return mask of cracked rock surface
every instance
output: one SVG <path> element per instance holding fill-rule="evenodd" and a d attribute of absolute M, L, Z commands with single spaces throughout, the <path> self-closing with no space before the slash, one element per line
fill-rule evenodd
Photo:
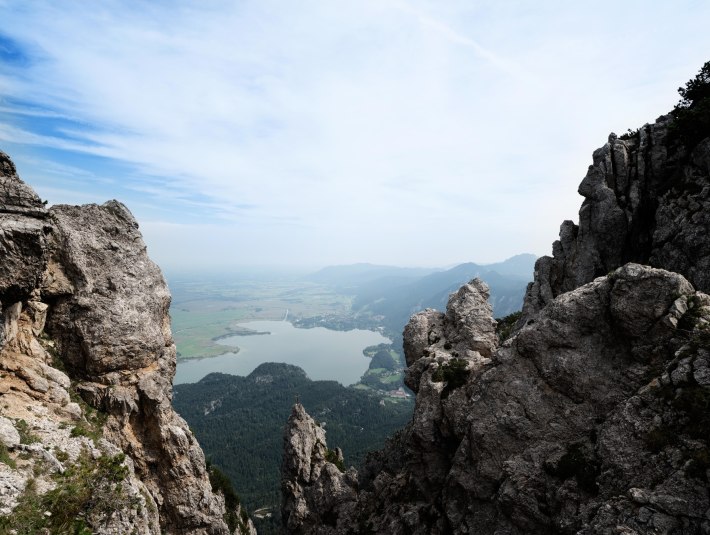
<path fill-rule="evenodd" d="M 699 290 L 710 292 L 710 136 L 691 148 L 669 141 L 670 115 L 665 115 L 639 129 L 638 135 L 623 140 L 611 133 L 606 144 L 593 153 L 593 162 L 577 190 L 585 199 L 579 211 L 579 224 L 564 220 L 560 229 L 559 239 L 553 243 L 553 257 L 543 256 L 536 262 L 535 279 L 528 288 L 523 309 L 525 318 L 530 317 L 558 295 L 576 288 L 629 262 L 640 263 L 681 273 Z"/>
<path fill-rule="evenodd" d="M 404 333 L 410 370 L 407 383 L 418 393 L 412 422 L 381 451 L 371 457 L 365 471 L 355 478 L 334 509 L 315 497 L 325 485 L 311 473 L 323 464 L 311 443 L 323 447 L 322 429 L 306 425 L 301 449 L 286 447 L 285 463 L 299 462 L 298 469 L 284 471 L 285 512 L 290 533 L 307 533 L 312 527 L 308 520 L 328 513 L 333 520 L 316 533 L 550 533 L 616 533 L 619 525 L 633 533 L 701 533 L 710 528 L 708 421 L 705 405 L 710 399 L 708 364 L 710 341 L 705 330 L 710 321 L 710 298 L 676 273 L 629 263 L 612 273 L 556 298 L 510 340 L 483 357 L 481 343 L 468 353 L 453 341 L 459 339 L 449 314 L 459 303 L 453 294 L 446 315 L 427 310 L 414 316 Z M 462 361 L 460 386 L 446 390 L 456 377 L 439 374 L 455 360 Z M 299 421 L 308 421 L 301 407 L 294 409 Z M 474 308 L 486 309 L 482 291 Z M 481 314 L 472 314 L 468 321 L 481 322 Z"/>
<path fill-rule="evenodd" d="M 229 534 L 224 518 L 224 498 L 212 492 L 202 450 L 186 424 L 172 408 L 172 384 L 176 363 L 168 313 L 170 295 L 159 268 L 149 259 L 135 219 L 124 205 L 114 200 L 101 205 L 55 206 L 48 210 L 34 192 L 20 180 L 10 159 L 0 152 L 0 320 L 0 515 L 20 519 L 19 509 L 29 498 L 63 492 L 63 485 L 75 484 L 72 474 L 87 472 L 82 479 L 93 481 L 95 498 L 80 515 L 93 533 L 198 534 Z M 51 526 L 52 510 L 32 526 Z"/>

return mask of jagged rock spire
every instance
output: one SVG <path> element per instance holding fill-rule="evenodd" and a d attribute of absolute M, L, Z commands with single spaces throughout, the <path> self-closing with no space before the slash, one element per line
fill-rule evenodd
<path fill-rule="evenodd" d="M 343 455 L 339 448 L 329 450 L 326 443 L 325 430 L 310 417 L 300 403 L 295 403 L 284 433 L 284 453 L 282 467 L 282 494 L 283 498 L 282 511 L 283 524 L 288 534 L 319 535 L 342 533 L 349 527 L 347 523 L 354 513 L 356 504 L 357 477 L 353 468 L 345 473 Z"/>
<path fill-rule="evenodd" d="M 18 213 L 40 217 L 46 216 L 46 211 L 44 208 L 44 204 L 31 187 L 24 183 L 19 177 L 14 164 L 6 153 L 0 151 L 0 213 Z"/>
<path fill-rule="evenodd" d="M 37 451 L 48 459 L 56 461 L 50 454 L 77 438 L 69 431 L 86 413 L 69 395 L 70 390 L 103 414 L 96 432 L 102 434 L 101 450 L 91 449 L 94 460 L 103 454 L 124 454 L 127 465 L 126 503 L 111 503 L 95 517 L 81 518 L 97 533 L 229 535 L 228 527 L 223 518 L 225 501 L 212 492 L 203 453 L 190 429 L 172 407 L 172 379 L 177 365 L 168 312 L 171 296 L 159 268 L 149 258 L 136 221 L 127 208 L 115 200 L 99 205 L 73 206 L 57 205 L 48 210 L 31 188 L 21 181 L 10 158 L 0 151 L 0 396 L 3 401 L 3 417 L 43 429 Z M 0 479 L 3 509 L 16 504 L 25 482 L 21 466 L 11 478 L 5 477 L 12 468 L 2 463 L 5 473 Z M 78 457 L 69 455 L 66 462 L 76 462 Z M 43 493 L 54 483 L 42 486 Z M 61 366 L 67 374 L 53 367 Z"/>
<path fill-rule="evenodd" d="M 553 257 L 543 256 L 536 262 L 534 282 L 529 285 L 525 299 L 523 323 L 559 294 L 572 290 L 629 262 L 641 263 L 683 274 L 699 290 L 710 293 L 710 136 L 690 147 L 668 141 L 673 117 L 665 115 L 639 129 L 638 134 L 624 139 L 610 134 L 607 144 L 593 152 L 593 161 L 577 191 L 585 198 L 579 211 L 579 224 L 565 220 L 561 226 L 558 240 L 553 243 Z"/>

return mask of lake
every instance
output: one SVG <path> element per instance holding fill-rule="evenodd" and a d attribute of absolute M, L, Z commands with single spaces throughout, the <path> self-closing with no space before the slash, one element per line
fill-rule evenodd
<path fill-rule="evenodd" d="M 259 364 L 266 362 L 283 362 L 301 367 L 312 380 L 335 380 L 344 385 L 349 385 L 358 381 L 369 365 L 369 359 L 362 354 L 364 347 L 391 342 L 378 332 L 364 330 L 336 331 L 320 327 L 305 329 L 297 329 L 291 323 L 284 321 L 253 321 L 239 324 L 242 328 L 271 333 L 267 335 L 234 336 L 218 340 L 219 344 L 240 348 L 238 353 L 229 353 L 211 358 L 178 362 L 174 384 L 198 382 L 208 373 L 217 372 L 245 376 L 252 372 Z"/>

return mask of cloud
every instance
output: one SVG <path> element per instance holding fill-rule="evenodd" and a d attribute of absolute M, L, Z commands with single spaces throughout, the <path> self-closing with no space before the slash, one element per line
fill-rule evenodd
<path fill-rule="evenodd" d="M 393 5 L 404 12 L 415 16 L 422 25 L 433 30 L 441 35 L 446 39 L 458 45 L 462 45 L 473 49 L 478 57 L 488 62 L 506 74 L 515 78 L 524 79 L 529 82 L 532 82 L 531 76 L 525 74 L 521 65 L 517 65 L 489 50 L 473 39 L 457 31 L 447 24 L 428 15 L 414 8 L 406 2 L 393 2 Z"/>
<path fill-rule="evenodd" d="M 492 261 L 523 251 L 548 252 L 562 218 L 574 218 L 580 201 L 574 192 L 596 148 L 610 131 L 636 127 L 672 107 L 676 87 L 701 67 L 710 39 L 702 27 L 710 7 L 688 1 L 669 7 L 637 2 L 596 4 L 592 7 L 551 2 L 480 2 L 374 1 L 352 2 L 218 1 L 139 4 L 115 0 L 97 3 L 0 2 L 0 14 L 5 22 L 0 44 L 24 61 L 0 61 L 0 140 L 37 157 L 17 162 L 27 180 L 49 195 L 59 191 L 81 191 L 83 187 L 62 187 L 67 175 L 42 169 L 39 160 L 58 159 L 68 167 L 88 170 L 74 178 L 92 195 L 123 198 L 143 221 L 164 221 L 159 261 L 183 262 L 170 248 L 205 249 L 198 232 L 176 231 L 173 222 L 216 233 L 240 255 L 204 251 L 204 261 L 280 262 L 280 255 L 321 263 L 359 261 L 438 265 L 467 260 Z M 648 27 L 665 27 L 662 40 L 648 32 Z"/>

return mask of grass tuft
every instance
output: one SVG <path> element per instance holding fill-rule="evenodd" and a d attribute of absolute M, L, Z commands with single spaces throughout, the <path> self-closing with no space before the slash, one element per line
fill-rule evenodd
<path fill-rule="evenodd" d="M 139 503 L 136 499 L 128 496 L 122 483 L 128 475 L 129 469 L 124 465 L 125 455 L 105 456 L 94 459 L 87 450 L 83 450 L 76 462 L 67 468 L 63 474 L 54 474 L 55 488 L 43 494 L 38 494 L 34 479 L 28 481 L 16 507 L 9 516 L 0 517 L 0 535 L 15 533 L 19 535 L 28 535 L 42 532 L 47 530 L 51 533 L 71 535 L 90 535 L 93 531 L 90 526 L 109 516 L 116 510 L 138 507 Z"/>

